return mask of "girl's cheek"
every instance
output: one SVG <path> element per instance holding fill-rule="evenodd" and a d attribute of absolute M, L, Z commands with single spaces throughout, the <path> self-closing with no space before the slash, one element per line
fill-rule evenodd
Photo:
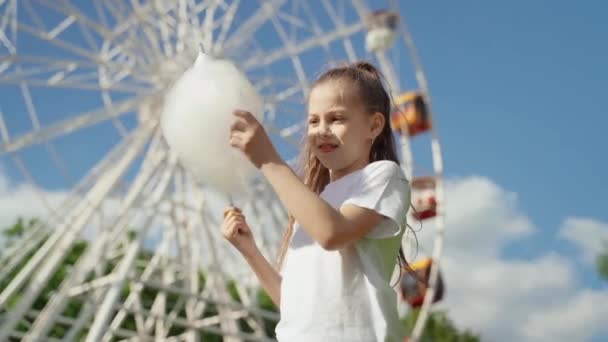
<path fill-rule="evenodd" d="M 314 139 L 315 136 L 317 136 L 318 127 L 308 127 L 307 132 L 308 139 L 310 140 Z"/>
<path fill-rule="evenodd" d="M 346 129 L 345 125 L 335 124 L 333 125 L 332 126 L 332 132 L 336 137 L 340 137 L 344 136 Z"/>
<path fill-rule="evenodd" d="M 307 133 L 307 138 L 309 141 L 313 141 L 315 134 L 316 133 L 312 130 L 308 130 Z"/>

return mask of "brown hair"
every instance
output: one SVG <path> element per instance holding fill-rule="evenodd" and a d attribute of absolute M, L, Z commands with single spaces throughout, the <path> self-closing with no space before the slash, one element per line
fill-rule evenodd
<path fill-rule="evenodd" d="M 373 162 L 383 160 L 388 160 L 398 163 L 395 140 L 390 126 L 391 98 L 385 89 L 380 72 L 369 62 L 362 61 L 353 64 L 332 68 L 325 72 L 314 82 L 313 87 L 325 82 L 335 80 L 343 80 L 355 86 L 358 92 L 361 103 L 367 113 L 372 114 L 378 112 L 384 116 L 385 122 L 383 129 L 373 142 L 370 152 L 369 161 Z M 330 181 L 329 171 L 312 153 L 310 144 L 306 143 L 300 157 L 300 167 L 303 171 L 304 183 L 315 193 L 320 194 Z M 292 235 L 295 218 L 290 214 L 287 229 L 281 243 L 277 258 L 277 270 L 281 268 Z M 402 269 L 412 270 L 406 262 L 402 247 L 400 248 L 398 259 Z"/>

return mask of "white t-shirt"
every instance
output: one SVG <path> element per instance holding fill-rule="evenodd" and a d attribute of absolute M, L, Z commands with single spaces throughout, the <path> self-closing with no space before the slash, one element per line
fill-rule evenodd
<path fill-rule="evenodd" d="M 280 306 L 281 319 L 275 329 L 278 341 L 299 342 L 340 342 L 403 341 L 403 334 L 397 310 L 397 296 L 389 281 L 394 271 L 406 221 L 406 216 L 410 201 L 410 186 L 399 165 L 391 161 L 374 162 L 327 185 L 320 196 L 336 209 L 347 203 L 375 210 L 386 218 L 364 238 L 343 249 L 335 251 L 326 251 L 306 233 L 296 221 L 294 231 L 282 269 L 281 299 Z"/>

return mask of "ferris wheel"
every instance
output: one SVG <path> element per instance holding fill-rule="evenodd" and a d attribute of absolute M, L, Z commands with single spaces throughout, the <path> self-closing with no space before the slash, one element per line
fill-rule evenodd
<path fill-rule="evenodd" d="M 200 49 L 229 60 L 242 69 L 264 99 L 264 124 L 284 159 L 291 160 L 299 148 L 304 129 L 305 99 L 312 81 L 323 69 L 345 61 L 370 60 L 381 69 L 395 103 L 392 125 L 400 141 L 402 165 L 413 187 L 411 221 L 434 221 L 432 253 L 411 265 L 424 279 L 423 283 L 401 284 L 402 300 L 421 310 L 409 340 L 420 337 L 432 304 L 441 297 L 442 285 L 439 269 L 444 233 L 444 204 L 441 149 L 433 121 L 427 84 L 401 9 L 396 1 L 374 1 L 373 9 L 362 0 L 288 0 L 243 1 L 235 0 L 96 0 L 88 1 L 52 0 L 0 0 L 0 164 L 10 179 L 31 184 L 47 212 L 26 231 L 21 238 L 0 252 L 0 341 L 66 340 L 107 341 L 135 339 L 257 341 L 272 340 L 271 322 L 279 317 L 267 307 L 248 268 L 218 233 L 222 210 L 229 200 L 207 187 L 194 182 L 165 143 L 159 124 L 164 95 L 173 83 L 193 62 Z M 251 183 L 247 194 L 233 200 L 247 215 L 261 250 L 273 260 L 288 218 L 268 185 L 258 179 Z M 51 199 L 44 189 L 69 189 Z"/>

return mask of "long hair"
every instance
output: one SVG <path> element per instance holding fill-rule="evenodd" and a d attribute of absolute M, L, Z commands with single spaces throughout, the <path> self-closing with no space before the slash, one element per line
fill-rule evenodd
<path fill-rule="evenodd" d="M 398 163 L 395 140 L 390 125 L 391 102 L 390 97 L 384 87 L 380 72 L 370 63 L 362 61 L 352 64 L 330 69 L 322 74 L 315 82 L 313 86 L 329 81 L 342 80 L 352 84 L 358 93 L 358 98 L 367 113 L 371 115 L 379 111 L 384 117 L 385 124 L 381 132 L 372 143 L 369 159 L 370 163 L 382 160 L 388 160 Z M 299 159 L 299 167 L 303 172 L 304 183 L 315 193 L 320 194 L 330 181 L 329 170 L 323 166 L 318 158 L 314 156 L 310 144 L 306 142 Z M 281 269 L 294 228 L 295 218 L 290 214 L 288 224 L 278 252 L 276 265 L 277 269 Z M 404 255 L 402 247 L 400 247 L 398 258 L 400 266 L 400 271 L 405 268 L 408 272 L 412 271 Z"/>

